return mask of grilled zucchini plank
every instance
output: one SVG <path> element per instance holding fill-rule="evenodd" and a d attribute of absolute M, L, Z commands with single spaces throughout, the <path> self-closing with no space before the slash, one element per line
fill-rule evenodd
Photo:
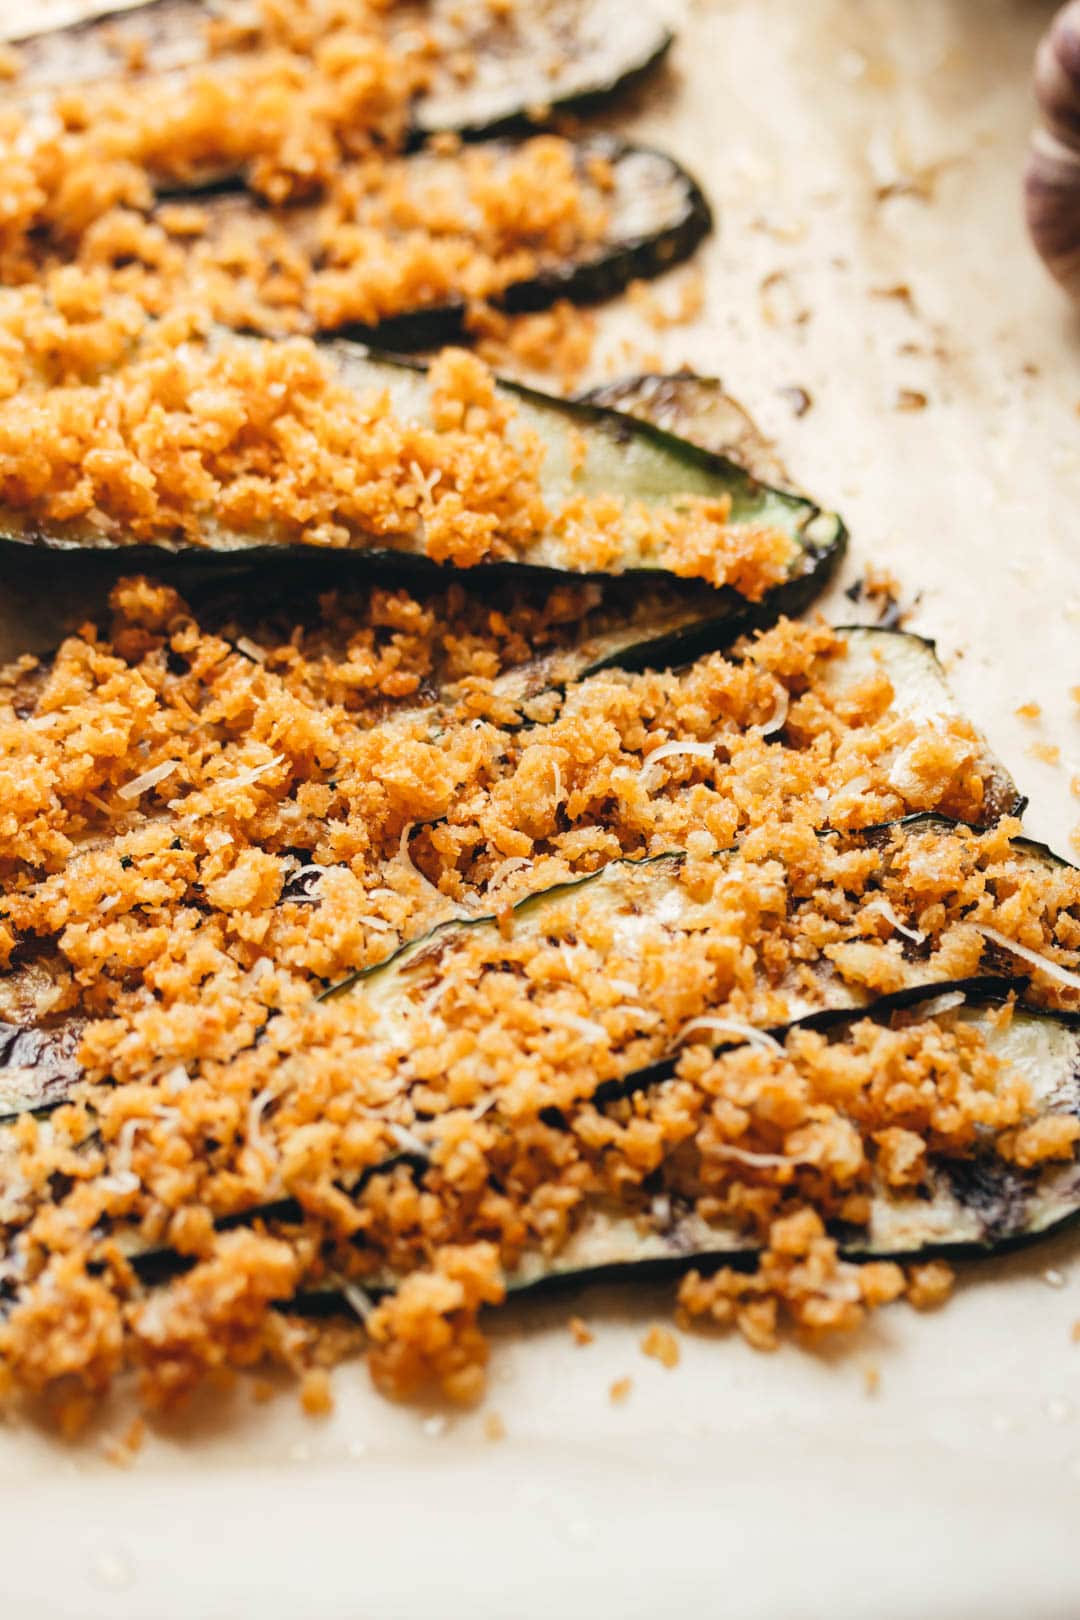
<path fill-rule="evenodd" d="M 553 112 L 585 107 L 615 95 L 660 64 L 674 37 L 646 4 L 627 9 L 622 0 L 530 0 L 499 14 L 483 0 L 430 0 L 396 7 L 391 22 L 406 49 L 420 27 L 431 38 L 436 54 L 426 87 L 413 106 L 413 135 L 417 139 L 445 131 L 474 136 L 547 120 Z M 240 23 L 253 14 L 243 0 L 145 0 L 124 4 L 90 2 L 70 9 L 66 26 L 35 27 L 34 7 L 28 7 L 8 25 L 7 38 L 19 47 L 20 72 L 8 94 L 20 101 L 121 76 L 136 61 L 135 78 L 172 73 L 210 61 L 206 25 L 214 19 Z M 457 71 L 465 59 L 471 66 L 467 76 Z"/>
<path fill-rule="evenodd" d="M 298 331 L 321 336 L 344 336 L 396 352 L 434 348 L 467 338 L 470 295 L 466 289 L 442 301 L 425 301 L 383 315 L 367 314 L 363 298 L 350 309 L 349 270 L 338 266 L 332 238 L 326 238 L 326 213 L 322 204 L 265 209 L 243 191 L 200 198 L 201 231 L 191 250 L 193 267 L 209 262 L 215 315 L 223 322 L 274 335 Z M 486 302 L 511 314 L 542 310 L 562 298 L 585 304 L 613 297 L 632 281 L 656 276 L 689 257 L 712 228 L 712 213 L 700 187 L 688 172 L 664 153 L 596 134 L 573 143 L 573 162 L 578 185 L 605 220 L 603 231 L 564 256 L 523 244 L 517 256 L 535 257 L 533 269 L 486 296 Z M 446 217 L 449 199 L 458 189 L 457 232 L 466 239 L 473 227 L 467 168 L 482 153 L 490 184 L 514 161 L 518 144 L 500 139 L 460 153 L 423 150 L 391 164 L 391 180 L 421 211 L 428 196 Z M 262 303 L 249 295 L 245 265 L 251 253 L 262 264 L 286 263 L 298 289 L 295 304 Z M 363 198 L 355 213 L 334 221 L 334 230 L 373 229 L 385 232 L 387 251 L 392 255 L 397 237 L 415 233 L 378 225 L 366 228 Z M 227 278 L 220 267 L 224 262 L 232 267 Z"/>

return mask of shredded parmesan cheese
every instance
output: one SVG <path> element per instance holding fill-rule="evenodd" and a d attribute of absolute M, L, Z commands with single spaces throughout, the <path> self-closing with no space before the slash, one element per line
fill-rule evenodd
<path fill-rule="evenodd" d="M 776 708 L 773 715 L 767 723 L 761 727 L 761 735 L 764 737 L 776 734 L 782 730 L 788 718 L 790 703 L 790 696 L 786 687 L 781 686 L 778 692 Z"/>
<path fill-rule="evenodd" d="M 976 923 L 975 927 L 987 939 L 1018 957 L 1050 978 L 1063 985 L 1080 991 L 1080 975 L 1063 967 L 1058 963 L 1023 945 L 996 929 L 988 925 Z"/>
<path fill-rule="evenodd" d="M 399 1123 L 391 1121 L 387 1123 L 387 1130 L 397 1146 L 403 1151 L 421 1158 L 429 1158 L 429 1150 L 426 1144 L 413 1132 Z"/>
<path fill-rule="evenodd" d="M 780 1053 L 784 1050 L 782 1044 L 766 1031 L 735 1019 L 704 1015 L 692 1019 L 682 1027 L 679 1033 L 680 1042 L 701 1031 L 724 1035 L 766 1051 Z"/>
<path fill-rule="evenodd" d="M 138 799 L 144 792 L 148 791 L 166 779 L 176 771 L 178 762 L 174 760 L 166 760 L 145 771 L 122 786 L 117 791 L 120 798 L 128 802 Z"/>
<path fill-rule="evenodd" d="M 606 1029 L 599 1023 L 572 1012 L 550 1007 L 544 1007 L 542 1015 L 545 1023 L 559 1025 L 575 1031 L 591 1042 L 606 1042 L 609 1038 Z"/>
<path fill-rule="evenodd" d="M 357 1284 L 347 1281 L 341 1284 L 341 1294 L 360 1322 L 366 1325 L 375 1309 L 375 1305 L 369 1294 Z"/>
<path fill-rule="evenodd" d="M 639 780 L 645 781 L 655 766 L 668 759 L 682 756 L 699 758 L 711 761 L 715 760 L 715 744 L 691 741 L 682 742 L 672 741 L 662 745 L 650 754 L 637 773 Z"/>
<path fill-rule="evenodd" d="M 271 1165 L 277 1163 L 277 1154 L 275 1149 L 263 1133 L 261 1128 L 263 1115 L 268 1106 L 276 1100 L 278 1093 L 273 1089 L 268 1087 L 259 1092 L 252 1100 L 248 1107 L 246 1133 L 248 1145 Z"/>
<path fill-rule="evenodd" d="M 900 920 L 890 902 L 883 897 L 879 896 L 870 900 L 864 908 L 864 912 L 875 912 L 883 916 L 892 928 L 898 933 L 916 943 L 921 943 L 925 941 L 926 935 L 921 931 L 909 927 Z"/>
<path fill-rule="evenodd" d="M 285 762 L 285 754 L 280 754 L 259 766 L 253 768 L 234 777 L 224 779 L 230 788 L 239 789 L 252 785 L 268 772 Z"/>

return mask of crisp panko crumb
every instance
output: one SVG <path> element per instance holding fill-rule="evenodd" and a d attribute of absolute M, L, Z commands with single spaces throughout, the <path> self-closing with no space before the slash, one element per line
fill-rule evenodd
<path fill-rule="evenodd" d="M 1075 1145 L 1080 1138 L 1080 1121 L 1074 1114 L 1048 1114 L 1012 1133 L 1008 1133 L 999 1144 L 999 1152 L 1023 1169 L 1029 1169 L 1048 1161 L 1073 1159 Z"/>
<path fill-rule="evenodd" d="M 995 822 L 984 744 L 963 719 L 940 716 L 932 739 L 897 706 L 887 671 L 849 670 L 845 639 L 822 624 L 780 624 L 678 673 L 603 671 L 567 686 L 558 677 L 562 653 L 622 613 L 596 585 L 562 585 L 536 596 L 368 589 L 267 606 L 226 599 L 199 613 L 163 584 L 132 578 L 115 587 L 107 624 L 81 627 L 49 660 L 20 659 L 0 678 L 0 1017 L 47 1036 L 63 1075 L 59 1106 L 0 1132 L 5 1218 L 28 1265 L 0 1326 L 3 1381 L 9 1392 L 92 1401 L 124 1370 L 140 1373 L 146 1403 L 161 1406 L 235 1369 L 327 1367 L 332 1333 L 279 1310 L 299 1292 L 339 1289 L 368 1338 L 377 1386 L 399 1399 L 428 1388 L 466 1404 L 483 1394 L 488 1346 L 481 1316 L 543 1256 L 564 1256 L 613 1203 L 655 1235 L 683 1218 L 729 1234 L 749 1266 L 684 1279 L 679 1318 L 733 1327 L 757 1348 L 851 1331 L 905 1288 L 898 1266 L 847 1261 L 833 1233 L 869 1226 L 878 1198 L 920 1196 L 940 1155 L 1040 1166 L 1073 1149 L 1069 1117 L 1033 1113 L 1030 1087 L 956 1009 L 714 1048 L 710 1016 L 743 1029 L 776 1027 L 843 984 L 854 994 L 968 977 L 991 960 L 981 926 L 1076 966 L 1080 880 L 1068 867 L 1033 870 L 1008 819 Z M 385 1004 L 365 990 L 321 1000 L 318 994 L 442 923 L 437 961 L 421 952 Z M 451 357 L 437 405 L 447 415 L 488 407 L 485 373 Z M 597 1106 L 595 1092 L 676 1051 L 670 1080 Z M 144 1248 L 175 1254 L 178 1273 L 149 1286 L 129 1264 Z M 918 808 L 993 823 L 980 829 L 924 822 L 864 835 Z M 544 908 L 514 909 L 522 898 L 597 873 Z M 246 1230 L 242 1218 L 267 1205 L 301 1213 Z M 594 898 L 616 883 L 620 923 Z M 1067 985 L 1043 993 L 1075 1005 Z"/>
<path fill-rule="evenodd" d="M 867 1364 L 863 1370 L 864 1389 L 867 1395 L 873 1397 L 877 1395 L 881 1386 L 881 1375 L 879 1367 L 874 1364 Z"/>
<path fill-rule="evenodd" d="M 1070 1336 L 1073 1342 L 1080 1343 L 1080 1317 L 1072 1325 Z"/>
<path fill-rule="evenodd" d="M 609 1397 L 612 1403 L 618 1405 L 625 1404 L 629 1398 L 633 1387 L 633 1379 L 627 1376 L 614 1380 L 609 1389 Z"/>
<path fill-rule="evenodd" d="M 333 1409 L 334 1403 L 330 1377 L 326 1369 L 319 1367 L 308 1368 L 303 1375 L 300 1386 L 300 1403 L 307 1416 L 327 1416 Z"/>
<path fill-rule="evenodd" d="M 485 1415 L 483 1427 L 485 1439 L 491 1443 L 497 1443 L 505 1439 L 507 1434 L 507 1429 L 504 1421 L 498 1413 L 492 1412 Z"/>
<path fill-rule="evenodd" d="M 949 1265 L 942 1261 L 932 1261 L 926 1264 L 913 1266 L 908 1269 L 908 1279 L 907 1298 L 910 1304 L 919 1310 L 933 1310 L 944 1304 L 951 1295 L 955 1282 L 955 1273 Z"/>
<path fill-rule="evenodd" d="M 569 1319 L 567 1325 L 576 1345 L 581 1348 L 594 1343 L 595 1336 L 584 1321 L 580 1317 L 574 1316 Z"/>
<path fill-rule="evenodd" d="M 146 1430 L 145 1420 L 136 1416 L 129 1424 L 122 1434 L 106 1442 L 102 1448 L 102 1453 L 108 1462 L 118 1467 L 128 1467 L 133 1464 L 144 1442 Z"/>
<path fill-rule="evenodd" d="M 904 1293 L 905 1281 L 902 1269 L 898 1264 L 888 1261 L 869 1261 L 859 1266 L 857 1276 L 860 1291 L 864 1304 L 870 1308 L 877 1308 L 898 1299 Z"/>
<path fill-rule="evenodd" d="M 705 304 L 705 278 L 700 266 L 694 265 L 683 271 L 673 286 L 667 286 L 663 292 L 640 280 L 632 282 L 628 290 L 630 302 L 654 330 L 660 331 L 693 322 L 701 313 Z"/>
<path fill-rule="evenodd" d="M 1041 716 L 1041 706 L 1036 702 L 1030 701 L 1018 706 L 1014 712 L 1020 718 L 1029 722 L 1036 722 Z"/>
<path fill-rule="evenodd" d="M 737 516 L 730 495 L 689 494 L 650 502 L 615 495 L 544 489 L 545 440 L 477 357 L 463 350 L 445 349 L 430 365 L 426 402 L 395 410 L 388 391 L 355 384 L 349 356 L 300 339 L 278 342 L 227 336 L 204 341 L 194 319 L 177 315 L 127 331 L 128 311 L 106 298 L 104 321 L 120 323 L 115 364 L 84 377 L 42 384 L 36 345 L 46 344 L 55 319 L 35 287 L 8 292 L 0 306 L 0 334 L 6 327 L 12 375 L 0 392 L 0 499 L 17 531 L 44 529 L 55 539 L 77 543 L 214 549 L 224 545 L 305 546 L 320 550 L 399 549 L 464 569 L 487 563 L 518 561 L 579 573 L 621 574 L 629 556 L 634 566 L 734 589 L 754 602 L 788 577 L 798 547 L 791 533 L 770 523 Z"/>
<path fill-rule="evenodd" d="M 652 1324 L 641 1342 L 641 1349 L 643 1354 L 659 1361 L 662 1366 L 670 1370 L 678 1365 L 680 1357 L 679 1343 L 675 1335 L 667 1328 L 659 1324 Z"/>
<path fill-rule="evenodd" d="M 390 1394 L 401 1396 L 435 1383 L 448 1398 L 462 1405 L 474 1404 L 482 1395 L 488 1348 L 474 1321 L 481 1304 L 498 1304 L 505 1295 L 495 1247 L 487 1242 L 464 1247 L 455 1245 L 439 1252 L 434 1273 L 418 1272 L 405 1278 L 397 1293 L 373 1312 L 367 1325 L 372 1344 L 371 1367 L 376 1383 Z"/>
<path fill-rule="evenodd" d="M 477 352 L 489 365 L 513 375 L 552 375 L 566 393 L 578 386 L 593 357 L 598 329 L 596 315 L 565 300 L 559 300 L 551 309 L 531 314 L 509 316 L 486 305 L 474 306 L 469 315 L 469 328 L 477 343 Z"/>
<path fill-rule="evenodd" d="M 1050 766 L 1058 766 L 1061 762 L 1061 748 L 1057 745 L 1041 741 L 1037 741 L 1029 745 L 1027 752 L 1033 757 Z"/>

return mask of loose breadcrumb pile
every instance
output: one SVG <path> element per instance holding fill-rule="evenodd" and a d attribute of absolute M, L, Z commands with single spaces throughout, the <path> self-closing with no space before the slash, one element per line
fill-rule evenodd
<path fill-rule="evenodd" d="M 693 1217 L 763 1255 L 757 1269 L 686 1280 L 680 1307 L 770 1344 L 786 1318 L 806 1333 L 849 1327 L 904 1289 L 925 1305 L 945 1288 L 938 1274 L 844 1261 L 829 1228 L 866 1224 L 874 1197 L 916 1193 L 941 1157 L 991 1151 L 1027 1172 L 1073 1156 L 1076 1119 L 1043 1111 L 959 1012 L 768 1042 L 753 1035 L 823 1004 L 856 1005 L 902 985 L 937 984 L 1010 963 L 1010 939 L 1069 971 L 1080 953 L 1080 878 L 1067 867 L 1032 869 L 1007 818 L 980 832 L 934 823 L 862 832 L 917 809 L 994 820 L 993 782 L 982 739 L 954 715 L 906 719 L 884 668 L 847 667 L 842 633 L 789 622 L 678 674 L 609 672 L 551 689 L 542 670 L 605 617 L 594 587 L 559 587 L 544 602 L 384 591 L 324 598 L 315 620 L 283 637 L 272 611 L 215 600 L 202 617 L 170 589 L 135 578 L 116 587 L 107 635 L 88 625 L 44 664 L 24 658 L 2 684 L 0 853 L 3 1028 L 37 1031 L 65 1102 L 11 1123 L 0 1144 L 7 1314 L 0 1335 L 7 1388 L 54 1398 L 69 1422 L 124 1368 L 137 1368 L 148 1404 L 172 1401 L 213 1369 L 305 1360 L 313 1335 L 274 1307 L 336 1286 L 364 1322 L 376 1382 L 397 1396 L 434 1381 L 455 1400 L 477 1397 L 488 1349 L 477 1319 L 538 1258 L 588 1252 L 592 1221 L 614 1207 L 657 1236 Z M 414 957 L 321 1001 L 315 994 L 440 925 Z M 627 1092 L 626 1077 L 673 1053 L 669 1080 Z M 1039 972 L 1032 991 L 1049 1005 L 1074 1005 L 1076 992 Z M 520 898 L 592 874 L 555 900 L 513 911 Z M 322 1410 L 325 1385 L 308 1380 L 307 1403 Z"/>

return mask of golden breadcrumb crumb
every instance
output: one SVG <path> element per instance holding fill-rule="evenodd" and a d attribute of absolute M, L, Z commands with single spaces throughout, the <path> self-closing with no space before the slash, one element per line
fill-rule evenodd
<path fill-rule="evenodd" d="M 107 1461 L 117 1467 L 130 1467 L 135 1461 L 145 1439 L 146 1427 L 144 1418 L 136 1416 L 119 1436 L 112 1438 L 103 1445 L 102 1452 Z"/>
<path fill-rule="evenodd" d="M 580 1317 L 574 1316 L 569 1319 L 567 1325 L 576 1345 L 580 1347 L 584 1347 L 594 1342 L 595 1336 L 584 1321 Z"/>
<path fill-rule="evenodd" d="M 333 1409 L 334 1403 L 329 1373 L 323 1367 L 312 1367 L 304 1373 L 300 1386 L 300 1399 L 303 1410 L 309 1416 L 327 1416 Z"/>
<path fill-rule="evenodd" d="M 908 1269 L 907 1299 L 917 1310 L 929 1310 L 939 1308 L 951 1295 L 955 1282 L 955 1273 L 949 1265 L 942 1261 L 933 1261 L 926 1264 L 913 1266 Z"/>
<path fill-rule="evenodd" d="M 165 1404 L 223 1368 L 312 1364 L 310 1328 L 274 1309 L 300 1292 L 340 1287 L 369 1334 L 375 1381 L 396 1397 L 432 1384 L 460 1403 L 480 1398 L 488 1349 L 479 1318 L 529 1257 L 566 1251 L 613 1200 L 662 1232 L 673 1208 L 759 1252 L 758 1268 L 685 1279 L 681 1313 L 737 1327 L 752 1344 L 769 1349 L 786 1323 L 810 1337 L 852 1328 L 905 1288 L 898 1266 L 847 1262 L 825 1222 L 865 1227 L 877 1197 L 921 1189 L 935 1155 L 982 1151 L 1034 1168 L 1071 1152 L 1076 1122 L 1048 1113 L 1033 1121 L 1028 1088 L 959 1014 L 851 1026 L 840 1037 L 794 1029 L 782 1047 L 714 1049 L 702 1015 L 773 1027 L 833 984 L 860 993 L 967 977 L 985 960 L 984 924 L 1071 966 L 1080 948 L 1077 875 L 1064 867 L 1025 875 L 1008 819 L 981 831 L 927 823 L 864 838 L 859 830 L 931 806 L 978 817 L 985 801 L 982 742 L 963 721 L 940 717 L 932 752 L 914 769 L 922 732 L 895 709 L 887 675 L 845 675 L 845 640 L 822 626 L 784 624 L 677 674 L 602 672 L 563 692 L 525 683 L 507 704 L 497 683 L 597 599 L 552 598 L 547 614 L 506 601 L 485 620 L 461 594 L 422 601 L 399 591 L 329 599 L 303 634 L 255 618 L 240 629 L 227 603 L 205 627 L 172 590 L 138 579 L 117 587 L 108 637 L 87 626 L 46 663 L 20 659 L 0 683 L 0 842 L 3 1018 L 39 1022 L 76 1073 L 68 1101 L 39 1120 L 26 1113 L 0 1140 L 6 1221 L 26 1269 L 0 1337 L 10 1390 L 103 1389 L 124 1366 L 138 1369 L 148 1403 Z M 438 975 L 402 979 L 388 1024 L 365 992 L 317 1002 L 315 992 L 442 922 Z M 567 879 L 682 846 L 686 854 L 621 874 L 634 931 L 612 927 L 588 885 L 571 889 L 534 924 L 511 903 Z M 671 1081 L 598 1107 L 594 1094 L 678 1047 Z M 145 1286 L 129 1260 L 165 1247 L 189 1270 Z M 265 1230 L 227 1229 L 237 1216 L 287 1197 L 301 1212 Z M 929 1300 L 936 1272 L 913 1272 L 913 1298 Z M 1045 1000 L 1071 1006 L 1072 992 L 1045 982 Z M 503 926 L 459 928 L 488 910 Z M 409 707 L 420 687 L 436 707 Z"/>
<path fill-rule="evenodd" d="M 641 1349 L 643 1354 L 659 1361 L 662 1366 L 669 1370 L 673 1369 L 679 1364 L 680 1352 L 677 1338 L 669 1329 L 659 1324 L 652 1324 L 641 1342 Z"/>

